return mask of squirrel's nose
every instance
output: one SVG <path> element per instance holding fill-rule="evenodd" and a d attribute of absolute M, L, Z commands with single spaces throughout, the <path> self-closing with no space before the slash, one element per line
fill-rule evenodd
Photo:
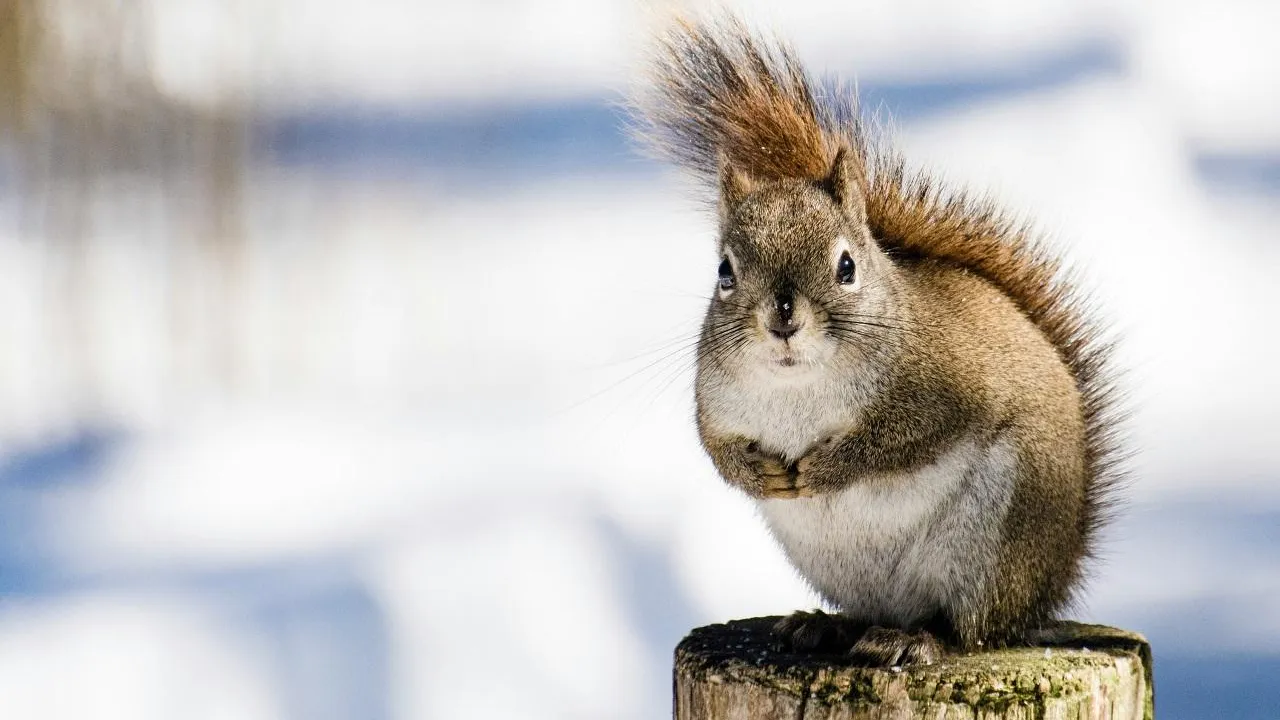
<path fill-rule="evenodd" d="M 769 322 L 769 333 L 780 339 L 787 339 L 796 333 L 798 329 L 792 323 L 794 308 L 794 296 L 786 291 L 775 295 L 775 312 L 778 323 Z"/>
<path fill-rule="evenodd" d="M 780 293 L 775 296 L 775 307 L 779 320 L 785 325 L 790 325 L 794 310 L 794 299 L 791 293 Z"/>

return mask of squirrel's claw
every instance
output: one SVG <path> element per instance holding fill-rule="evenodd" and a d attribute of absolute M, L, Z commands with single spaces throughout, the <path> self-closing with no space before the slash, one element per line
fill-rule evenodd
<path fill-rule="evenodd" d="M 884 627 L 871 627 L 840 614 L 831 614 L 816 610 L 795 612 L 777 622 L 773 629 L 775 637 L 774 649 L 779 652 L 807 652 L 829 654 L 844 654 L 853 664 L 869 667 L 889 667 L 935 663 L 943 654 L 943 646 L 934 636 L 925 631 L 912 632 Z"/>
<path fill-rule="evenodd" d="M 779 652 L 817 652 L 833 654 L 841 654 L 850 650 L 865 629 L 865 625 L 854 621 L 842 615 L 825 613 L 819 609 L 811 612 L 798 611 L 779 620 L 772 629 L 775 635 L 774 649 Z"/>
<path fill-rule="evenodd" d="M 848 657 L 856 664 L 869 667 L 890 667 L 921 664 L 929 665 L 935 662 L 942 656 L 942 646 L 932 635 L 924 631 L 913 633 L 901 630 L 881 627 L 871 627 L 862 636 L 848 651 Z"/>
<path fill-rule="evenodd" d="M 789 471 L 779 475 L 764 475 L 765 484 L 763 490 L 763 494 L 766 498 L 775 499 L 789 499 L 801 497 L 812 497 L 814 494 L 807 484 L 795 472 Z"/>
<path fill-rule="evenodd" d="M 765 498 L 774 499 L 787 499 L 799 497 L 807 497 L 812 495 L 805 483 L 801 482 L 794 464 L 788 465 L 779 457 L 763 453 L 756 449 L 748 449 L 748 458 L 753 470 L 760 479 L 760 495 Z"/>

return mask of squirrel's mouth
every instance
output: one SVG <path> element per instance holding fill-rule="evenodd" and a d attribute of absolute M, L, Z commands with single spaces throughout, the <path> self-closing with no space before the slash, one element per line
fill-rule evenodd
<path fill-rule="evenodd" d="M 799 377 L 820 368 L 831 355 L 831 349 L 818 339 L 802 331 L 785 340 L 773 338 L 759 345 L 759 354 L 754 358 L 760 369 L 782 377 Z"/>
<path fill-rule="evenodd" d="M 810 357 L 803 343 L 793 341 L 800 338 L 792 338 L 788 340 L 771 342 L 767 356 L 768 364 L 779 370 L 793 370 L 809 364 Z"/>
<path fill-rule="evenodd" d="M 810 365 L 810 363 L 806 357 L 800 353 L 788 350 L 777 354 L 772 358 L 770 364 L 775 370 L 786 373 L 796 372 Z"/>

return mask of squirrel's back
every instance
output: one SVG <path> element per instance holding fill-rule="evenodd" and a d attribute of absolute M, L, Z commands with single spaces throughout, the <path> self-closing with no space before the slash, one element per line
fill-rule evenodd
<path fill-rule="evenodd" d="M 1089 315 L 1088 302 L 1064 276 L 1061 260 L 1049 252 L 1029 227 L 1012 219 L 991 203 L 944 186 L 923 173 L 908 170 L 904 162 L 861 118 L 853 89 L 815 84 L 790 48 L 755 36 L 736 20 L 727 18 L 714 22 L 679 21 L 661 40 L 653 65 L 650 93 L 635 99 L 642 135 L 659 154 L 686 167 L 715 189 L 721 164 L 728 164 L 759 180 L 804 179 L 821 182 L 841 148 L 851 150 L 857 183 L 866 202 L 866 221 L 878 246 L 899 262 L 929 261 L 961 269 L 989 282 L 1015 305 L 1055 349 L 1074 380 L 1084 424 L 1085 497 L 1078 526 L 1085 554 L 1093 554 L 1099 529 L 1109 518 L 1123 473 L 1115 429 L 1121 419 L 1110 367 L 1110 345 L 1102 336 L 1101 325 Z"/>

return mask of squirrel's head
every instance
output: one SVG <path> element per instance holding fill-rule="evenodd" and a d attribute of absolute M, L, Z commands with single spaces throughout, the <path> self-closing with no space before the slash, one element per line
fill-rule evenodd
<path fill-rule="evenodd" d="M 850 152 L 840 150 L 827 177 L 819 181 L 792 179 L 756 181 L 727 162 L 720 163 L 720 253 L 717 284 L 703 332 L 699 357 L 722 366 L 760 370 L 779 377 L 803 377 L 814 371 L 825 371 L 889 358 L 897 338 L 896 277 L 893 264 L 873 240 L 866 221 L 866 207 Z"/>

